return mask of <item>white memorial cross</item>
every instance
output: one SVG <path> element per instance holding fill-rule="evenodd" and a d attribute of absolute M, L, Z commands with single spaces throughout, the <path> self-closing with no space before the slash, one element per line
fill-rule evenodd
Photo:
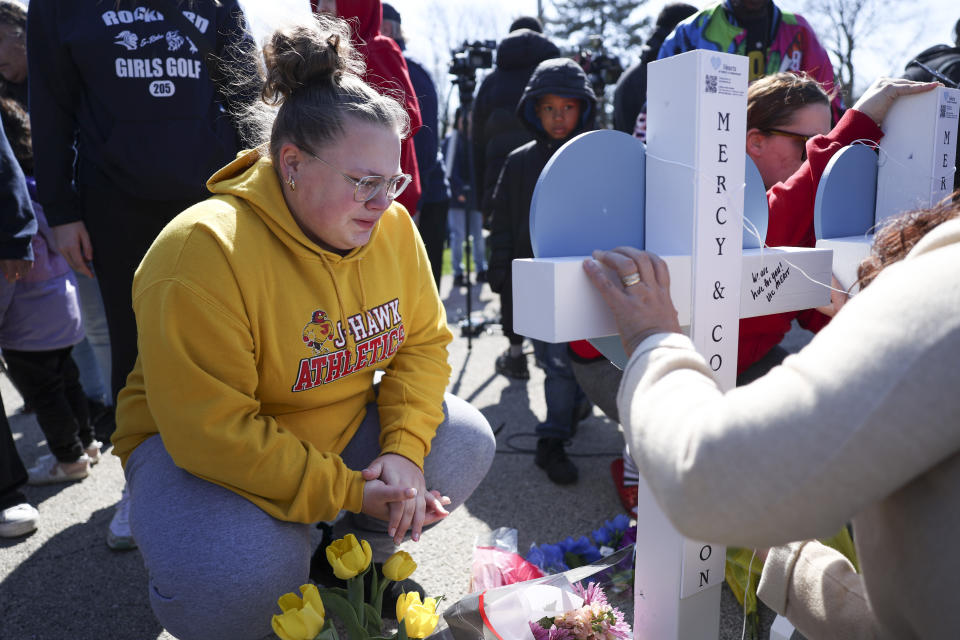
<path fill-rule="evenodd" d="M 564 145 L 547 164 L 535 190 L 531 211 L 531 237 L 537 258 L 513 262 L 514 326 L 518 334 L 551 342 L 589 339 L 616 363 L 625 361 L 612 315 L 580 266 L 593 249 L 610 249 L 621 244 L 645 248 L 662 256 L 670 270 L 672 299 L 697 348 L 709 362 L 722 389 L 735 386 L 739 319 L 828 304 L 831 271 L 831 251 L 805 248 L 762 248 L 743 231 L 745 173 L 752 176 L 745 156 L 747 58 L 708 51 L 693 51 L 653 63 L 648 68 L 648 146 L 620 132 L 600 131 L 584 134 Z M 672 526 L 641 479 L 639 491 L 634 630 L 636 638 L 697 640 L 718 638 L 721 585 L 724 577 L 725 549 L 719 545 L 685 539 Z M 755 211 L 761 199 L 762 219 L 756 225 L 765 236 L 766 202 L 762 185 L 747 183 L 748 210 Z"/>
<path fill-rule="evenodd" d="M 939 86 L 932 91 L 898 98 L 887 113 L 883 125 L 884 136 L 879 143 L 880 153 L 865 145 L 852 145 L 838 152 L 828 164 L 818 186 L 814 217 L 818 248 L 831 249 L 834 253 L 833 270 L 843 288 L 848 290 L 855 283 L 857 266 L 870 253 L 874 229 L 888 219 L 906 211 L 928 207 L 950 195 L 953 190 L 960 104 L 960 90 Z"/>

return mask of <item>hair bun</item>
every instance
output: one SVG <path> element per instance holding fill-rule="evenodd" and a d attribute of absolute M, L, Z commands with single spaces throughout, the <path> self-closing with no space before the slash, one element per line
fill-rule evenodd
<path fill-rule="evenodd" d="M 266 76 L 262 92 L 263 100 L 269 104 L 278 104 L 286 100 L 299 89 L 306 87 L 327 86 L 338 83 L 345 73 L 360 75 L 365 67 L 350 43 L 350 33 L 348 25 L 342 20 L 321 15 L 309 23 L 294 25 L 276 30 L 263 50 L 266 70 Z"/>

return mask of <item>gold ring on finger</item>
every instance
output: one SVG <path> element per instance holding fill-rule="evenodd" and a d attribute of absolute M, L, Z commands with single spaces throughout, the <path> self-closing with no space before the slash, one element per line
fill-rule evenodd
<path fill-rule="evenodd" d="M 634 285 L 640 282 L 641 278 L 638 272 L 634 272 L 634 273 L 621 277 L 621 281 L 624 287 L 629 287 Z"/>

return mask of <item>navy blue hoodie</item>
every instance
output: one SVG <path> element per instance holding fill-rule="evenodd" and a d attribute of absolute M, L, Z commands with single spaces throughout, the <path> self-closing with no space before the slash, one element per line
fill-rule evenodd
<path fill-rule="evenodd" d="M 516 106 L 536 66 L 542 61 L 560 56 L 559 48 L 542 34 L 526 29 L 519 29 L 512 32 L 499 43 L 496 53 L 496 68 L 484 78 L 477 92 L 472 112 L 471 137 L 475 183 L 475 192 L 478 196 L 477 203 L 486 218 L 491 214 L 492 194 L 505 159 L 510 151 L 530 140 L 530 136 L 515 115 Z"/>
<path fill-rule="evenodd" d="M 487 280 L 494 291 L 500 293 L 506 288 L 510 280 L 511 264 L 512 259 L 533 257 L 529 226 L 529 212 L 536 183 L 545 165 L 556 150 L 570 139 L 594 128 L 597 101 L 589 81 L 579 65 L 567 58 L 557 58 L 541 62 L 533 73 L 515 111 L 536 139 L 513 150 L 507 157 L 499 176 L 492 198 L 491 234 L 488 242 L 491 252 Z M 560 140 L 552 139 L 544 130 L 535 110 L 537 99 L 548 94 L 576 98 L 582 101 L 579 122 L 567 138 Z"/>
<path fill-rule="evenodd" d="M 228 59 L 231 46 L 246 38 L 245 21 L 237 0 L 178 2 L 174 0 L 129 1 L 77 0 L 33 0 L 29 6 L 27 34 L 30 104 L 38 195 L 51 225 L 60 225 L 82 219 L 75 179 L 82 183 L 98 181 L 137 197 L 161 201 L 201 199 L 207 196 L 205 179 L 233 159 L 240 145 L 232 120 L 224 111 L 225 101 L 212 82 L 200 48 L 156 7 L 179 6 L 184 16 L 197 27 L 213 52 Z"/>

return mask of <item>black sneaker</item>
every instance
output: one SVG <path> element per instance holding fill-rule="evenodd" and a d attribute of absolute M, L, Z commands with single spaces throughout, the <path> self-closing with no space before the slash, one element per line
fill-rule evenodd
<path fill-rule="evenodd" d="M 476 273 L 475 281 L 479 284 L 482 283 L 487 282 L 487 270 L 481 270 Z"/>
<path fill-rule="evenodd" d="M 463 273 L 459 273 L 454 275 L 454 279 L 453 286 L 456 287 L 467 287 L 469 283 L 466 277 Z"/>
<path fill-rule="evenodd" d="M 496 372 L 507 377 L 521 380 L 525 380 L 529 379 L 529 371 L 526 356 L 522 354 L 518 356 L 511 356 L 508 349 L 496 359 L 495 367 Z"/>
<path fill-rule="evenodd" d="M 578 471 L 576 467 L 566 454 L 563 440 L 556 438 L 540 438 L 537 443 L 535 462 L 537 466 L 545 470 L 550 480 L 556 484 L 563 485 L 576 483 L 578 479 Z"/>

